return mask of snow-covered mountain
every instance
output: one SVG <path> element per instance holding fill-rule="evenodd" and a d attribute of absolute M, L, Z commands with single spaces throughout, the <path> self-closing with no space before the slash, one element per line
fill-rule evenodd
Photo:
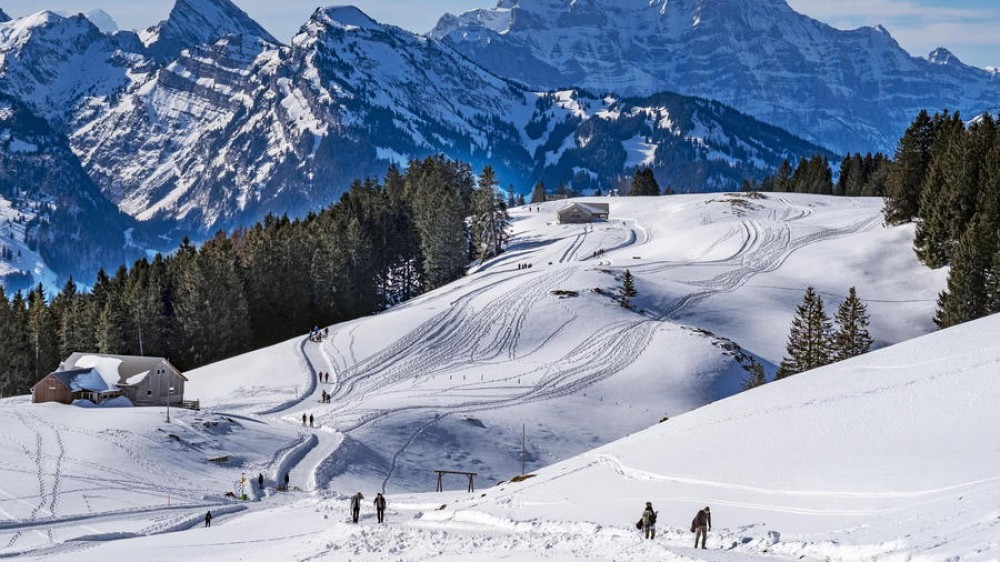
<path fill-rule="evenodd" d="M 156 60 L 165 63 L 172 61 L 185 50 L 196 46 L 214 44 L 217 40 L 230 36 L 243 36 L 256 37 L 273 44 L 279 43 L 267 31 L 234 4 L 225 0 L 177 0 L 167 19 L 141 33 L 140 38 L 148 50 L 149 55 Z"/>
<path fill-rule="evenodd" d="M 878 200 L 792 195 L 757 197 L 720 194 L 601 199 L 612 206 L 609 222 L 567 226 L 555 223 L 556 202 L 514 209 L 515 235 L 508 252 L 479 266 L 467 277 L 379 315 L 333 326 L 322 343 L 297 339 L 189 372 L 185 399 L 201 399 L 202 412 L 172 410 L 169 424 L 161 408 L 95 408 L 29 403 L 26 397 L 0 400 L 0 440 L 11 445 L 0 466 L 0 489 L 21 491 L 0 496 L 0 555 L 84 562 L 160 551 L 152 559 L 384 559 L 387 551 L 400 560 L 761 559 L 852 560 L 931 553 L 978 560 L 972 540 L 995 535 L 996 396 L 994 319 L 896 346 L 728 399 L 744 376 L 740 364 L 751 354 L 773 371 L 804 285 L 813 284 L 831 306 L 854 284 L 872 312 L 872 332 L 883 346 L 926 333 L 943 276 L 920 266 L 909 249 L 913 226 L 884 227 Z M 697 507 L 707 504 L 717 511 L 707 553 L 691 552 L 686 526 Z M 644 541 L 631 528 L 645 500 L 661 508 L 658 540 Z M 626 268 L 637 278 L 637 311 L 619 307 L 612 294 Z M 432 494 L 436 469 L 477 471 L 475 494 L 460 477 L 443 482 L 447 492 Z M 375 489 L 388 492 L 388 525 L 374 525 L 370 501 Z M 347 497 L 360 489 L 366 496 L 361 525 L 347 524 Z M 528 480 L 510 482 L 520 470 L 523 426 Z M 263 475 L 263 494 L 239 479 Z M 224 496 L 244 488 L 254 501 L 240 502 Z M 208 509 L 216 516 L 211 529 L 198 530 Z M 288 473 L 292 492 L 275 492 Z M 334 395 L 329 404 L 317 401 L 323 389 Z M 330 373 L 330 383 L 318 382 L 319 371 Z"/>
<path fill-rule="evenodd" d="M 891 152 L 897 139 L 920 110 L 949 108 L 970 115 L 998 106 L 1000 86 L 991 72 L 966 65 L 942 48 L 925 59 L 909 56 L 882 27 L 841 31 L 793 11 L 784 0 L 500 0 L 497 8 L 444 16 L 429 36 L 443 40 L 489 70 L 539 88 L 560 88 L 568 85 L 640 96 L 665 90 L 714 99 L 842 153 L 878 149 Z"/>
<path fill-rule="evenodd" d="M 7 208 L 0 230 L 0 243 L 11 250 L 11 260 L 0 257 L 0 285 L 15 279 L 14 288 L 23 288 L 23 284 L 44 282 L 51 291 L 56 280 L 50 270 L 88 282 L 96 275 L 95 264 L 121 264 L 141 256 L 141 250 L 130 237 L 137 223 L 104 198 L 97 187 L 86 174 L 63 136 L 51 129 L 47 121 L 34 114 L 17 100 L 0 93 L 0 205 Z"/>
<path fill-rule="evenodd" d="M 503 182 L 525 192 L 539 179 L 553 187 L 565 182 L 579 189 L 606 188 L 614 179 L 643 164 L 656 168 L 662 182 L 682 191 L 735 188 L 743 177 L 763 175 L 784 159 L 823 153 L 823 149 L 715 103 L 666 94 L 633 101 L 575 91 L 538 93 L 490 74 L 439 42 L 375 22 L 354 7 L 318 9 L 288 46 L 279 46 L 260 34 L 231 34 L 212 45 L 191 47 L 169 64 L 146 73 L 132 72 L 133 84 L 90 121 L 72 133 L 71 140 L 91 176 L 124 211 L 140 219 L 170 219 L 203 230 L 247 224 L 271 212 L 305 213 L 333 202 L 354 178 L 383 174 L 388 165 L 438 153 L 472 163 L 476 169 L 492 164 Z M 162 28 L 175 28 L 173 13 Z"/>

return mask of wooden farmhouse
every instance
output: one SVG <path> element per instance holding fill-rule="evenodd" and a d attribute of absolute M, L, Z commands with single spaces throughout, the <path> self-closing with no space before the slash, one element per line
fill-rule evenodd
<path fill-rule="evenodd" d="M 165 406 L 190 407 L 192 403 L 184 400 L 184 386 L 187 378 L 165 358 L 98 354 L 77 352 L 73 354 L 62 363 L 59 371 L 50 374 L 32 387 L 33 403 L 55 401 L 69 404 L 76 399 L 87 399 L 97 403 L 118 396 L 125 396 L 136 406 Z"/>
<path fill-rule="evenodd" d="M 559 223 L 568 224 L 588 223 L 601 220 L 607 220 L 609 216 L 609 204 L 605 203 L 586 203 L 574 202 L 563 207 L 557 212 Z"/>

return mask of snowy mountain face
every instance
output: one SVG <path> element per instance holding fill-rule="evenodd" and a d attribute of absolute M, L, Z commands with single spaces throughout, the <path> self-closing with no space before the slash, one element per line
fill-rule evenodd
<path fill-rule="evenodd" d="M 121 263 L 140 257 L 140 249 L 130 245 L 126 237 L 128 230 L 135 227 L 134 221 L 120 212 L 102 196 L 99 190 L 83 170 L 64 137 L 51 129 L 45 120 L 35 115 L 21 102 L 0 94 L 0 196 L 8 210 L 5 224 L 0 226 L 0 236 L 15 257 L 0 268 L 8 273 L 35 274 L 34 282 L 45 282 L 51 290 L 56 280 L 46 272 L 51 269 L 87 282 L 95 276 L 94 264 Z M 30 256 L 37 253 L 40 259 L 36 261 Z"/>
<path fill-rule="evenodd" d="M 246 224 L 274 211 L 300 214 L 331 203 L 355 178 L 381 175 L 388 165 L 441 152 L 479 168 L 492 164 L 503 181 L 524 190 L 540 178 L 553 186 L 571 182 L 576 188 L 605 188 L 615 178 L 642 164 L 655 167 L 664 182 L 685 190 L 734 188 L 743 177 L 764 174 L 783 159 L 815 154 L 823 150 L 716 104 L 667 94 L 642 100 L 600 98 L 581 92 L 536 93 L 490 74 L 437 41 L 377 23 L 353 7 L 318 9 L 287 48 L 247 34 L 231 36 L 210 46 L 190 48 L 169 65 L 139 77 L 116 102 L 70 136 L 91 176 L 124 211 L 142 220 L 169 219 L 203 230 Z"/>
<path fill-rule="evenodd" d="M 497 8 L 444 17 L 429 36 L 439 38 L 488 69 L 539 88 L 556 88 L 570 85 L 628 95 L 644 95 L 665 90 L 714 99 L 842 153 L 878 149 L 891 152 L 898 138 L 920 109 L 948 108 L 972 115 L 998 105 L 1000 90 L 990 72 L 964 65 L 950 53 L 935 51 L 928 60 L 911 57 L 881 27 L 839 31 L 793 11 L 783 0 L 501 0 Z"/>
<path fill-rule="evenodd" d="M 128 62 L 114 38 L 104 34 L 83 15 L 64 17 L 52 12 L 40 12 L 33 15 L 0 24 L 0 91 L 17 98 L 59 130 L 74 127 L 77 121 L 86 121 L 89 104 L 115 94 L 128 84 Z"/>
<path fill-rule="evenodd" d="M 185 49 L 195 46 L 211 44 L 223 37 L 244 35 L 259 38 L 274 45 L 279 42 L 234 4 L 226 0 L 177 0 L 167 19 L 141 33 L 140 37 L 148 48 L 150 56 L 156 60 L 165 63 L 174 59 Z"/>

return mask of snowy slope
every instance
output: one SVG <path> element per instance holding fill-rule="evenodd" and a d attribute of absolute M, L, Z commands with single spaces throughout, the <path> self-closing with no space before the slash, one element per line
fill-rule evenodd
<path fill-rule="evenodd" d="M 511 334 L 522 341 L 497 346 L 515 353 L 502 363 L 511 373 L 531 362 L 559 369 L 561 339 L 584 336 L 629 314 L 580 297 L 538 301 L 531 292 L 547 276 L 561 272 L 560 288 L 587 287 L 601 268 L 676 258 L 673 269 L 639 276 L 643 296 L 662 291 L 648 281 L 692 283 L 713 263 L 716 274 L 744 272 L 778 253 L 757 248 L 749 235 L 727 235 L 726 223 L 759 222 L 761 239 L 773 239 L 787 226 L 791 240 L 815 240 L 808 249 L 827 248 L 825 263 L 807 265 L 794 250 L 776 267 L 764 267 L 732 292 L 752 296 L 767 279 L 811 276 L 816 285 L 838 265 L 828 282 L 838 283 L 872 269 L 883 254 L 860 266 L 850 254 L 865 243 L 904 246 L 890 240 L 899 231 L 875 225 L 844 230 L 848 213 L 862 223 L 876 206 L 873 202 L 803 196 L 755 201 L 763 209 L 735 212 L 733 205 L 698 197 L 675 197 L 654 213 L 648 200 L 614 200 L 611 215 L 635 220 L 595 228 L 551 225 L 553 203 L 539 212 L 517 211 L 518 239 L 509 259 L 487 264 L 464 281 L 384 314 L 333 328 L 323 344 L 295 341 L 189 373 L 191 390 L 214 404 L 215 414 L 186 413 L 168 427 L 160 410 L 68 410 L 60 406 L 31 406 L 18 399 L 0 402 L 1 437 L 15 454 L 3 458 L 0 538 L 10 542 L 3 551 L 77 562 L 140 557 L 144 560 L 525 560 L 665 560 L 669 561 L 814 560 L 996 560 L 1000 546 L 998 414 L 1000 348 L 994 337 L 1000 318 L 992 317 L 922 337 L 706 405 L 658 424 L 647 420 L 643 430 L 544 468 L 529 460 L 530 479 L 491 486 L 481 475 L 477 492 L 405 493 L 390 478 L 388 525 L 375 525 L 370 499 L 381 483 L 362 474 L 378 471 L 375 431 L 335 433 L 325 423 L 347 423 L 350 410 L 382 427 L 431 404 L 450 417 L 468 416 L 469 402 L 487 400 L 506 410 L 506 422 L 527 421 L 530 449 L 558 445 L 558 436 L 538 432 L 538 421 L 557 426 L 572 400 L 585 401 L 581 392 L 547 400 L 542 407 L 506 405 L 487 355 L 508 321 L 489 314 L 485 294 L 501 297 L 515 282 L 532 310 Z M 245 467 L 205 467 L 204 455 L 241 450 L 251 477 L 260 468 L 269 479 L 292 466 L 293 484 L 321 488 L 338 463 L 320 459 L 331 452 L 355 470 L 315 494 L 271 494 L 262 501 L 220 505 L 218 495 Z M 466 424 L 480 436 L 474 449 L 445 438 L 447 419 L 428 424 L 427 473 L 461 451 L 485 458 L 502 445 L 488 411 Z M 286 388 L 291 381 L 318 388 L 310 368 L 333 370 L 335 403 L 324 407 L 309 403 L 275 409 L 272 395 L 234 391 L 239 385 L 293 398 L 305 390 Z M 584 391 L 589 395 L 599 389 L 639 403 L 658 391 L 628 378 L 628 367 L 610 377 L 620 388 L 597 381 Z M 635 413 L 606 396 L 574 432 L 591 431 L 602 418 L 626 426 Z M 704 504 L 713 507 L 713 524 L 706 551 L 691 549 L 690 518 Z M 647 500 L 659 509 L 658 537 L 653 542 L 640 538 L 632 525 Z M 586 315 L 586 325 L 572 324 L 532 351 L 545 325 L 568 317 L 549 303 Z M 421 359 L 427 375 L 394 382 L 391 368 L 373 357 L 383 350 L 400 367 Z M 921 293 L 901 284 L 892 316 L 918 315 Z M 347 523 L 347 495 L 359 489 L 366 494 L 361 525 Z M 697 361 L 701 344 L 697 339 L 671 350 L 671 361 Z M 261 414 L 241 417 L 220 413 L 229 401 L 246 413 L 258 398 Z M 322 428 L 302 430 L 297 417 L 306 410 L 320 415 Z M 881 276 L 920 282 L 920 269 L 903 267 Z M 684 306 L 705 315 L 720 292 Z M 664 359 L 646 351 L 632 365 L 665 365 Z M 127 462 L 108 452 L 124 439 L 130 444 Z M 143 462 L 165 476 L 151 479 L 132 472 Z M 205 508 L 217 514 L 211 529 L 198 528 Z M 721 258 L 746 245 L 741 266 Z M 462 370 L 482 375 L 484 382 L 455 380 Z M 648 314 L 671 315 L 671 310 L 643 302 Z M 731 316 L 755 316 L 753 307 L 730 308 Z M 877 294 L 881 285 L 858 283 L 861 294 Z M 668 343 L 673 328 L 664 325 L 656 343 Z M 163 506 L 165 493 L 175 494 L 180 508 Z M 600 261 L 586 258 L 599 245 L 607 249 Z M 459 490 L 464 480 L 445 480 L 446 489 Z M 76 448 L 80 442 L 97 448 L 93 456 Z M 378 379 L 383 383 L 375 394 L 363 392 Z M 529 271 L 510 267 L 522 261 L 535 264 Z M 922 278 L 928 293 L 940 279 Z M 771 333 L 785 332 L 764 324 L 755 328 Z M 471 321 L 474 310 L 488 329 Z M 386 430 L 379 438 L 407 435 Z M 424 337 L 406 340 L 424 326 Z M 682 240 L 683 230 L 702 231 Z"/>
<path fill-rule="evenodd" d="M 687 497 L 723 502 L 720 490 L 736 490 L 731 502 L 764 506 L 756 510 L 739 506 L 738 524 L 720 521 L 728 541 L 762 533 L 764 522 L 785 533 L 833 532 L 857 510 L 798 526 L 764 509 L 805 509 L 801 494 L 789 494 L 788 503 L 764 503 L 754 490 L 767 488 L 772 468 L 709 459 L 684 447 L 703 447 L 715 454 L 758 448 L 780 461 L 784 456 L 767 441 L 741 441 L 738 422 L 719 435 L 707 429 L 670 436 L 670 446 L 643 440 L 636 467 L 624 465 L 621 488 L 607 487 L 617 500 L 598 494 L 592 481 L 559 479 L 568 472 L 603 474 L 633 458 L 617 452 L 567 459 L 654 425 L 651 436 L 700 418 L 679 415 L 734 394 L 744 374 L 740 364 L 752 355 L 773 370 L 805 283 L 816 285 L 831 304 L 854 283 L 873 311 L 873 333 L 884 344 L 929 332 L 935 294 L 944 285 L 941 272 L 925 272 L 911 255 L 907 228 L 883 228 L 878 218 L 881 201 L 796 195 L 750 199 L 732 194 L 611 199 L 611 221 L 584 225 L 556 225 L 557 202 L 513 210 L 516 234 L 509 251 L 456 282 L 378 315 L 334 326 L 321 344 L 297 339 L 189 372 L 185 398 L 202 400 L 203 413 L 173 411 L 168 425 L 162 408 L 114 410 L 32 405 L 24 398 L 0 401 L 0 433 L 15 453 L 0 462 L 0 554 L 43 553 L 59 559 L 89 560 L 151 545 L 163 559 L 219 557 L 196 533 L 133 540 L 133 536 L 194 528 L 207 508 L 220 515 L 220 535 L 232 520 L 239 536 L 221 540 L 247 559 L 267 554 L 247 538 L 287 537 L 293 524 L 305 542 L 296 547 L 275 538 L 282 548 L 328 550 L 332 560 L 345 540 L 357 546 L 359 557 L 401 541 L 413 546 L 397 551 L 407 561 L 474 550 L 488 556 L 514 553 L 519 560 L 562 536 L 564 558 L 614 559 L 621 544 L 638 556 L 672 547 L 637 544 L 624 527 L 646 493 L 621 491 L 644 480 L 659 482 L 661 456 L 675 449 L 714 467 L 705 475 L 728 486 L 700 488 Z M 529 472 L 565 460 L 523 488 L 543 495 L 527 496 L 405 495 L 434 489 L 434 469 L 472 470 L 483 487 L 519 474 L 522 427 Z M 342 525 L 344 496 L 359 490 L 386 490 L 392 499 L 392 520 L 408 522 L 390 530 L 354 530 Z M 270 485 L 290 471 L 293 486 L 314 494 L 287 494 L 245 504 L 222 498 L 242 472 L 263 472 Z M 637 311 L 622 308 L 611 298 L 626 267 L 637 277 Z M 871 477 L 870 467 L 832 480 L 830 489 L 851 498 L 853 473 Z M 776 434 L 804 424 L 798 418 L 780 418 L 765 429 Z M 739 404 L 789 385 L 784 383 L 736 399 Z M 798 477 L 794 489 L 811 490 L 817 481 Z M 690 465 L 676 464 L 682 478 L 698 477 Z M 334 395 L 330 405 L 317 402 L 324 389 Z M 827 540 L 804 535 L 789 544 Z M 135 473 L 139 487 L 137 495 L 127 475 Z M 318 381 L 318 372 L 330 372 L 330 382 Z M 465 483 L 448 479 L 450 490 Z M 824 435 L 819 429 L 801 439 Z"/>

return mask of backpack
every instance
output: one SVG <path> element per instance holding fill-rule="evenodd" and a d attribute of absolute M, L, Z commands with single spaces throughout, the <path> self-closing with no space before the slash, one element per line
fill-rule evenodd
<path fill-rule="evenodd" d="M 643 522 L 641 518 L 637 521 L 636 526 L 636 528 L 640 530 L 643 528 Z"/>
<path fill-rule="evenodd" d="M 649 518 L 650 523 L 650 527 L 656 524 L 657 516 L 657 512 L 653 511 L 655 512 L 652 512 Z"/>
<path fill-rule="evenodd" d="M 697 515 L 692 521 L 690 530 L 692 533 L 697 531 L 696 530 L 698 521 Z"/>

